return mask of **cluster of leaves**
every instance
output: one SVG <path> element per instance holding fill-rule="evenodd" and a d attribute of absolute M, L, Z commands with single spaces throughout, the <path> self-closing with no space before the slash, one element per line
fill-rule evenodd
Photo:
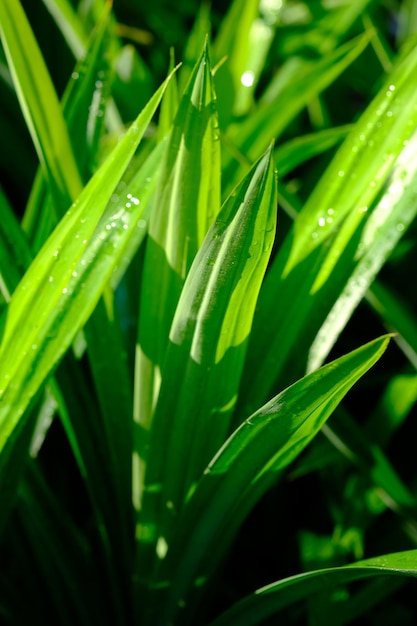
<path fill-rule="evenodd" d="M 274 623 L 278 610 L 294 623 L 350 623 L 371 610 L 382 597 L 389 610 L 397 611 L 396 596 L 407 593 L 406 578 L 417 575 L 417 509 L 412 451 L 401 438 L 401 467 L 392 462 L 389 448 L 397 433 L 406 431 L 417 396 L 417 327 L 406 269 L 415 261 L 414 232 L 417 209 L 417 41 L 413 34 L 414 1 L 390 5 L 370 0 L 321 2 L 233 0 L 225 13 L 213 7 L 213 37 L 208 6 L 201 4 L 187 41 L 176 40 L 183 63 L 177 68 L 173 52 L 165 81 L 157 39 L 173 9 L 167 3 L 136 17 L 141 29 L 123 23 L 136 9 L 99 1 L 43 0 L 46 16 L 54 21 L 56 49 L 77 59 L 60 100 L 58 93 L 67 76 L 49 71 L 38 46 L 51 21 L 31 26 L 19 0 L 1 0 L 0 128 L 6 140 L 1 160 L 5 188 L 0 190 L 1 357 L 0 362 L 0 616 L 2 623 L 19 626 L 27 623 L 140 625 L 201 624 L 237 626 Z M 362 376 L 380 359 L 390 339 L 383 329 L 396 330 L 395 368 L 384 360 L 362 382 Z M 257 571 L 251 547 L 272 552 L 264 573 Z M 191 1 L 176 17 L 184 33 L 195 8 Z M 405 608 L 392 621 L 412 624 L 413 614 Z M 359 392 L 342 401 L 356 382 Z M 28 144 L 29 133 L 36 150 L 36 160 Z"/>

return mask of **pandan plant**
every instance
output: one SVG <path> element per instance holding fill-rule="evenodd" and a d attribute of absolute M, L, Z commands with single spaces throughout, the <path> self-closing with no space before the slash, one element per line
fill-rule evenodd
<path fill-rule="evenodd" d="M 0 205 L 1 341 L 0 368 L 0 623 L 10 626 L 53 624 L 57 626 L 243 626 L 269 624 L 354 624 L 414 623 L 412 580 L 417 572 L 415 429 L 409 417 L 417 397 L 417 323 L 414 315 L 415 217 L 417 210 L 417 52 L 415 32 L 416 2 L 233 0 L 227 7 L 156 2 L 144 8 L 133 2 L 46 0 L 31 4 L 12 0 L 0 1 L 0 126 L 2 138 Z"/>

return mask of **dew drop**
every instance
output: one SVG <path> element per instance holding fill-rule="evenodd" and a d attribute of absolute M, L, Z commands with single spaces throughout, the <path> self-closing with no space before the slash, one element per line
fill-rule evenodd
<path fill-rule="evenodd" d="M 255 77 L 254 73 L 251 71 L 247 71 L 242 74 L 241 78 L 241 82 L 243 86 L 247 87 L 251 87 L 253 85 Z"/>
<path fill-rule="evenodd" d="M 321 227 L 324 227 L 326 223 L 326 221 L 324 217 L 320 217 L 318 221 L 318 225 Z"/>
<path fill-rule="evenodd" d="M 53 253 L 54 258 L 55 257 L 58 257 L 59 254 L 59 250 L 55 250 Z"/>
<path fill-rule="evenodd" d="M 77 80 L 79 77 L 79 73 L 74 71 L 71 76 L 73 78 L 71 79 Z"/>
<path fill-rule="evenodd" d="M 54 281 L 54 277 L 53 276 L 49 276 L 49 283 L 52 283 Z"/>
<path fill-rule="evenodd" d="M 72 274 L 73 277 L 77 277 L 78 275 L 76 271 L 73 271 Z"/>
<path fill-rule="evenodd" d="M 123 229 L 127 230 L 128 228 L 128 224 L 124 224 L 123 227 Z"/>
<path fill-rule="evenodd" d="M 105 228 L 107 229 L 105 230 L 111 230 L 111 225 L 109 224 L 107 224 Z"/>
<path fill-rule="evenodd" d="M 68 293 L 68 289 L 66 288 L 65 287 L 62 291 L 62 294 L 67 294 Z"/>
<path fill-rule="evenodd" d="M 343 177 L 345 174 L 346 173 L 342 170 L 341 169 L 338 173 L 338 174 L 339 177 Z"/>
<path fill-rule="evenodd" d="M 140 219 L 137 224 L 138 228 L 144 229 L 146 226 L 146 221 L 142 219 Z"/>
<path fill-rule="evenodd" d="M 403 232 L 405 227 L 403 223 L 398 223 L 396 227 L 398 232 Z"/>

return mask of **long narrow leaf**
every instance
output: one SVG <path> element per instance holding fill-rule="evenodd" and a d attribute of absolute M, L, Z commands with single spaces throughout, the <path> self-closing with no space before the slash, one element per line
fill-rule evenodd
<path fill-rule="evenodd" d="M 288 465 L 314 437 L 353 384 L 379 359 L 386 348 L 389 338 L 383 336 L 310 374 L 283 391 L 250 417 L 237 429 L 210 463 L 180 519 L 167 556 L 161 563 L 158 582 L 154 587 L 155 599 L 154 610 L 159 605 L 163 605 L 162 614 L 167 621 L 181 613 L 181 624 L 187 624 L 192 615 L 191 589 L 197 593 L 209 576 L 231 537 L 244 516 L 276 478 L 276 473 Z M 181 610 L 181 599 L 187 596 L 190 603 Z"/>
<path fill-rule="evenodd" d="M 2 343 L 0 372 L 1 390 L 0 434 L 0 450 L 18 422 L 31 399 L 73 340 L 77 332 L 91 313 L 117 261 L 117 250 L 121 251 L 135 220 L 140 218 L 140 201 L 127 202 L 124 210 L 114 213 L 111 204 L 106 215 L 105 208 L 144 133 L 164 91 L 167 80 L 155 94 L 126 135 L 92 179 L 41 250 L 17 288 L 11 301 Z"/>
<path fill-rule="evenodd" d="M 272 247 L 276 220 L 276 189 L 271 148 L 226 202 L 197 255 L 186 282 L 174 317 L 150 439 L 142 507 L 136 534 L 147 550 L 155 552 L 157 542 L 169 543 L 169 538 L 190 489 L 226 436 L 235 402 L 256 300 Z M 167 428 L 171 433 L 170 439 L 166 438 Z"/>
<path fill-rule="evenodd" d="M 264 620 L 274 615 L 284 608 L 294 603 L 307 598 L 316 593 L 325 591 L 329 592 L 335 587 L 366 578 L 377 576 L 417 576 L 417 550 L 411 550 L 368 559 L 351 565 L 337 568 L 332 568 L 310 572 L 284 579 L 258 590 L 252 595 L 241 601 L 210 624 L 210 626 L 257 626 L 262 624 Z"/>
<path fill-rule="evenodd" d="M 40 160 L 47 174 L 49 183 L 59 208 L 57 213 L 62 214 L 71 204 L 80 193 L 81 185 L 78 169 L 73 156 L 71 145 L 56 92 L 29 23 L 18 0 L 4 0 L 0 5 L 0 26 L 2 39 L 23 112 Z"/>

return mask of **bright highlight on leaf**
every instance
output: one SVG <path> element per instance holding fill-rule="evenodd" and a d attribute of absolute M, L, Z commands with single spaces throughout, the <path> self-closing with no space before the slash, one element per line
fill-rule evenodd
<path fill-rule="evenodd" d="M 0 11 L 0 449 L 0 623 L 6 626 L 92 626 L 237 626 L 276 623 L 343 624 L 373 621 L 414 624 L 417 618 L 411 578 L 416 576 L 417 513 L 414 415 L 417 396 L 417 327 L 413 281 L 417 195 L 417 70 L 415 2 L 234 0 L 223 3 L 150 3 L 72 0 L 1 0 Z"/>

